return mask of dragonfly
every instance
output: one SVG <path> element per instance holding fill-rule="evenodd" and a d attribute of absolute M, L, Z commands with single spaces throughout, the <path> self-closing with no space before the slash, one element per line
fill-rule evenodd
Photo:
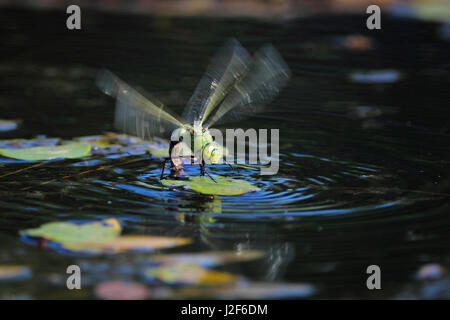
<path fill-rule="evenodd" d="M 215 142 L 210 130 L 212 125 L 232 121 L 239 121 L 261 110 L 277 95 L 287 82 L 290 77 L 290 70 L 278 51 L 271 45 L 264 45 L 251 56 L 248 51 L 234 38 L 227 41 L 215 54 L 188 102 L 181 116 L 177 115 L 154 97 L 141 90 L 137 90 L 108 70 L 102 70 L 97 77 L 97 85 L 104 93 L 116 99 L 115 118 L 114 123 L 116 129 L 143 139 L 171 135 L 168 157 L 164 158 L 160 179 L 163 179 L 167 161 L 171 161 L 171 175 L 175 175 L 182 170 L 182 158 L 190 157 L 192 164 L 194 159 L 200 159 L 200 176 L 209 175 L 205 169 L 206 164 L 211 165 L 217 164 L 224 156 L 224 148 L 219 144 Z M 187 136 L 191 138 L 189 143 L 183 142 L 182 138 Z"/>

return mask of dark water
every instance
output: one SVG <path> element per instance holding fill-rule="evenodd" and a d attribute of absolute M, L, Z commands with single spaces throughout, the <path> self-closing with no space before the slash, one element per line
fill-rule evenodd
<path fill-rule="evenodd" d="M 139 280 L 140 263 L 148 255 L 132 253 L 95 257 L 69 256 L 22 243 L 17 231 L 57 220 L 117 218 L 124 226 L 125 233 L 192 237 L 193 245 L 166 252 L 258 249 L 268 253 L 258 261 L 224 266 L 222 270 L 229 271 L 259 282 L 310 283 L 316 288 L 312 298 L 393 298 L 424 294 L 413 278 L 417 268 L 426 263 L 448 264 L 450 258 L 449 177 L 449 66 L 450 43 L 439 38 L 439 24 L 384 17 L 381 31 L 365 30 L 365 16 L 333 16 L 302 19 L 280 24 L 241 20 L 187 19 L 83 13 L 83 30 L 66 31 L 64 12 L 37 12 L 1 9 L 0 119 L 23 119 L 20 130 L 0 134 L 0 139 L 34 137 L 39 134 L 67 139 L 113 131 L 113 102 L 94 86 L 95 71 L 105 66 L 131 82 L 145 88 L 180 113 L 214 52 L 227 38 L 234 36 L 251 51 L 268 42 L 273 44 L 285 58 L 293 73 L 292 80 L 271 106 L 272 111 L 231 127 L 280 128 L 280 170 L 276 176 L 259 176 L 259 169 L 231 170 L 225 166 L 210 167 L 210 172 L 248 180 L 260 187 L 261 191 L 238 196 L 216 198 L 188 193 L 142 187 L 139 182 L 159 186 L 160 162 L 147 155 L 127 156 L 140 161 L 120 166 L 127 159 L 92 156 L 111 168 L 68 179 L 61 178 L 90 168 L 76 166 L 83 160 L 56 161 L 25 171 L 0 178 L 0 263 L 26 265 L 32 269 L 32 277 L 26 281 L 0 283 L 0 298 L 89 298 L 96 283 L 110 279 Z M 65 267 L 76 263 L 83 268 L 83 290 L 65 290 Z M 382 291 L 369 291 L 366 287 L 366 267 L 373 263 L 382 269 Z M 368 50 L 352 50 L 344 45 L 345 36 L 363 34 L 371 40 Z M 27 167 L 29 163 L 6 163 L 0 166 L 0 175 Z M 448 297 L 449 287 L 444 285 L 428 294 Z M 376 78 L 358 75 L 354 72 L 381 71 Z M 58 179 L 52 183 L 41 185 L 50 178 Z M 32 186 L 27 192 L 20 189 Z"/>

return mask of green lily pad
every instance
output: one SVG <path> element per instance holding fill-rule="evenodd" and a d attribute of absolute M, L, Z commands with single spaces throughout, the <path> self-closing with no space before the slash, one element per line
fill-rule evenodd
<path fill-rule="evenodd" d="M 152 261 L 166 265 L 173 264 L 192 264 L 197 265 L 208 268 L 226 264 L 231 263 L 243 262 L 255 260 L 264 256 L 264 252 L 255 250 L 249 250 L 247 251 L 239 252 L 233 251 L 194 253 L 169 254 L 167 255 L 156 255 L 150 258 Z"/>
<path fill-rule="evenodd" d="M 103 241 L 98 241 L 94 239 L 96 241 L 82 241 L 66 243 L 62 244 L 65 248 L 71 251 L 76 251 L 96 253 L 119 253 L 136 250 L 139 251 L 152 251 L 158 249 L 162 249 L 186 245 L 191 243 L 191 239 L 187 238 L 166 237 L 154 236 L 148 236 L 140 235 L 136 236 L 130 235 L 126 235 Z"/>
<path fill-rule="evenodd" d="M 45 224 L 37 228 L 24 230 L 20 231 L 20 235 L 26 240 L 41 243 L 54 249 L 79 253 L 99 254 L 108 253 L 120 253 L 130 251 L 153 251 L 157 249 L 163 249 L 186 245 L 191 243 L 191 239 L 186 238 L 155 236 L 135 235 L 126 235 L 120 236 L 122 229 L 118 221 L 112 218 L 104 220 L 89 222 L 54 222 Z"/>
<path fill-rule="evenodd" d="M 212 195 L 240 195 L 246 193 L 255 191 L 259 191 L 260 189 L 249 182 L 244 180 L 228 178 L 220 176 L 213 176 L 214 180 L 208 177 L 191 177 L 187 180 L 171 180 L 165 179 L 160 181 L 164 186 L 171 187 L 176 187 L 183 186 L 200 193 Z"/>
<path fill-rule="evenodd" d="M 195 285 L 206 286 L 229 285 L 237 282 L 238 278 L 234 275 L 230 273 L 206 269 L 196 265 L 188 264 L 174 264 L 174 265 L 155 267 L 150 267 L 145 270 L 143 275 L 146 280 L 150 282 L 162 282 L 169 285 Z"/>
<path fill-rule="evenodd" d="M 105 220 L 87 223 L 77 224 L 65 222 L 55 222 L 44 224 L 38 228 L 24 230 L 20 231 L 20 235 L 35 238 L 40 238 L 63 244 L 71 244 L 83 242 L 103 242 L 114 239 L 120 234 L 121 230 L 120 225 L 116 219 L 108 219 Z"/>
<path fill-rule="evenodd" d="M 9 281 L 18 280 L 28 278 L 32 275 L 31 274 L 30 270 L 28 267 L 12 265 L 4 265 L 0 266 L 0 282 L 5 281 Z"/>
<path fill-rule="evenodd" d="M 94 154 L 130 154 L 134 155 L 150 153 L 157 158 L 168 157 L 169 141 L 155 138 L 151 140 L 144 140 L 138 137 L 122 134 L 109 132 L 103 135 L 89 136 L 74 138 L 75 141 L 90 144 L 93 148 L 91 152 Z"/>
<path fill-rule="evenodd" d="M 74 143 L 65 145 L 57 146 L 44 146 L 28 148 L 14 149 L 4 148 L 0 148 L 0 155 L 5 157 L 23 160 L 34 161 L 47 160 L 59 158 L 78 158 L 86 156 L 90 154 L 91 147 L 89 144 L 79 143 Z"/>

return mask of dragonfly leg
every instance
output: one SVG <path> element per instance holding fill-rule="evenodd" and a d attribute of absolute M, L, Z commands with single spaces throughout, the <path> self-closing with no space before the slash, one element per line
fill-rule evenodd
<path fill-rule="evenodd" d="M 168 159 L 169 158 L 164 158 L 164 160 L 162 164 L 162 168 L 160 178 L 161 181 L 163 178 L 164 172 L 166 163 Z"/>
<path fill-rule="evenodd" d="M 211 180 L 213 180 L 216 184 L 217 182 L 206 170 L 205 172 Z"/>
<path fill-rule="evenodd" d="M 212 180 L 216 183 L 218 182 L 206 171 L 206 168 L 204 160 L 203 160 L 201 165 L 200 163 L 200 173 L 203 178 L 205 175 L 205 174 Z"/>
<path fill-rule="evenodd" d="M 203 159 L 202 162 L 200 165 L 200 175 L 202 178 L 205 174 L 205 163 Z"/>

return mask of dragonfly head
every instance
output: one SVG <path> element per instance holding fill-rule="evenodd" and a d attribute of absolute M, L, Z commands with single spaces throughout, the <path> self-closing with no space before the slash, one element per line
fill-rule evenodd
<path fill-rule="evenodd" d="M 216 164 L 220 161 L 223 156 L 223 149 L 221 145 L 215 142 L 210 142 L 205 145 L 205 146 L 203 150 L 203 158 L 207 164 Z"/>

